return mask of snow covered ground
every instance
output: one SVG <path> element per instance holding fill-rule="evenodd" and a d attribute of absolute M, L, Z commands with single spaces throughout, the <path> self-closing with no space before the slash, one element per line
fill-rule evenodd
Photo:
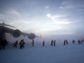
<path fill-rule="evenodd" d="M 43 48 L 42 43 L 35 43 L 34 47 L 32 47 L 31 43 L 25 44 L 25 46 L 23 49 L 19 49 L 19 44 L 17 48 L 13 48 L 13 45 L 7 45 L 5 50 L 0 50 L 0 63 L 84 63 L 84 43 L 80 44 L 76 43 L 74 44 L 70 43 L 66 45 L 63 45 L 63 43 L 56 43 L 56 46 L 51 46 L 50 43 L 45 43 L 45 45 Z"/>

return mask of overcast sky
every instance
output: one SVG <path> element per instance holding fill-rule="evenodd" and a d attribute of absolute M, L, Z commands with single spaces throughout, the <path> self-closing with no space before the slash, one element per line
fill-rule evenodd
<path fill-rule="evenodd" d="M 84 27 L 83 29 L 84 25 L 84 0 L 0 0 L 0 21 L 1 23 L 4 22 L 7 24 L 15 26 L 20 30 L 23 32 L 29 33 L 32 32 L 36 34 L 37 35 L 42 35 L 43 37 L 56 36 L 72 36 L 70 37 L 74 36 L 78 37 L 78 36 L 82 38 L 84 37 Z"/>

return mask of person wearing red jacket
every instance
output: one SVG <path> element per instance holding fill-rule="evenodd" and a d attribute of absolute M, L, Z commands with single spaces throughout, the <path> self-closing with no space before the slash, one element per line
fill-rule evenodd
<path fill-rule="evenodd" d="M 19 44 L 20 44 L 20 49 L 24 47 L 24 40 L 21 40 Z"/>
<path fill-rule="evenodd" d="M 54 45 L 55 47 L 56 40 L 54 40 Z"/>
<path fill-rule="evenodd" d="M 66 40 L 64 40 L 64 45 L 68 44 L 68 41 Z"/>
<path fill-rule="evenodd" d="M 66 39 L 66 44 L 68 44 L 68 41 Z"/>
<path fill-rule="evenodd" d="M 23 42 L 23 48 L 25 43 L 26 42 Z"/>
<path fill-rule="evenodd" d="M 32 40 L 32 48 L 34 45 L 34 40 Z"/>
<path fill-rule="evenodd" d="M 45 41 L 43 41 L 43 47 L 45 45 Z"/>
<path fill-rule="evenodd" d="M 16 41 L 13 45 L 13 47 L 16 47 L 17 48 L 18 41 Z"/>
<path fill-rule="evenodd" d="M 75 40 L 72 40 L 73 45 L 75 42 Z"/>

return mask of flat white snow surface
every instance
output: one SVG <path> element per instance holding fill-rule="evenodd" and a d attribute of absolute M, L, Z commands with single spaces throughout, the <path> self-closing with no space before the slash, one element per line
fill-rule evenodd
<path fill-rule="evenodd" d="M 63 43 L 56 43 L 56 46 L 51 46 L 50 43 L 46 43 L 44 47 L 43 48 L 42 43 L 35 43 L 33 48 L 31 43 L 27 44 L 25 44 L 25 47 L 21 49 L 19 49 L 19 45 L 18 44 L 17 48 L 13 48 L 13 45 L 7 45 L 4 51 L 3 49 L 1 50 L 0 51 L 0 63 L 84 63 L 84 43 L 80 44 L 76 43 L 74 44 L 70 43 L 66 45 L 63 45 Z"/>

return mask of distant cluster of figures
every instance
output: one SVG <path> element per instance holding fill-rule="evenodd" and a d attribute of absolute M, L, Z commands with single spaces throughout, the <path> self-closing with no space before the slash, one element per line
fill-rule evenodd
<path fill-rule="evenodd" d="M 84 42 L 84 40 L 78 40 L 78 44 L 82 44 L 80 43 Z M 68 44 L 68 41 L 66 40 L 64 40 L 64 45 Z M 72 40 L 73 45 L 76 41 L 74 40 Z"/>
<path fill-rule="evenodd" d="M 52 41 L 54 40 L 51 40 L 51 46 L 53 46 L 53 43 L 55 47 L 56 40 Z"/>
<path fill-rule="evenodd" d="M 20 45 L 20 49 L 22 49 L 23 48 L 25 43 L 24 40 L 25 39 L 22 39 L 19 44 Z M 13 47 L 16 47 L 17 48 L 18 41 L 17 40 L 14 44 L 13 42 Z"/>
<path fill-rule="evenodd" d="M 19 44 L 20 45 L 20 49 L 22 49 L 23 48 L 25 44 L 25 43 L 23 38 L 18 44 L 18 40 L 14 43 L 13 42 L 13 47 L 17 48 L 17 45 Z M 3 49 L 5 49 L 5 47 L 7 43 L 6 38 L 0 45 L 0 50 Z M 55 46 L 56 42 L 56 40 L 51 40 L 51 46 Z M 84 40 L 78 40 L 78 44 L 82 44 L 80 43 L 84 42 Z M 68 44 L 68 40 L 64 40 L 64 45 Z M 32 40 L 32 47 L 34 47 L 34 40 Z M 43 41 L 42 45 L 45 46 L 45 41 Z M 76 41 L 74 40 L 72 40 L 73 45 Z"/>
<path fill-rule="evenodd" d="M 6 44 L 7 46 L 7 42 L 8 43 L 6 39 L 0 44 L 0 50 L 3 49 L 4 51 Z M 19 44 L 20 45 L 20 49 L 24 47 L 25 41 L 24 43 L 24 39 L 22 39 Z M 16 47 L 17 49 L 18 42 L 17 40 L 14 44 L 13 42 L 13 47 Z"/>
<path fill-rule="evenodd" d="M 23 48 L 25 44 L 24 39 L 22 39 L 19 44 L 20 45 L 20 49 L 22 49 Z M 18 42 L 17 40 L 14 44 L 13 42 L 13 47 L 16 47 L 17 49 Z M 34 40 L 32 40 L 32 48 L 34 45 Z"/>
<path fill-rule="evenodd" d="M 54 47 L 56 43 L 56 40 L 52 41 L 54 40 L 51 40 L 51 45 L 52 47 L 54 43 Z M 82 44 L 80 43 L 84 42 L 84 40 L 78 40 L 78 44 Z M 64 40 L 64 45 L 68 44 L 68 40 Z M 73 45 L 75 42 L 75 40 L 72 40 Z"/>

